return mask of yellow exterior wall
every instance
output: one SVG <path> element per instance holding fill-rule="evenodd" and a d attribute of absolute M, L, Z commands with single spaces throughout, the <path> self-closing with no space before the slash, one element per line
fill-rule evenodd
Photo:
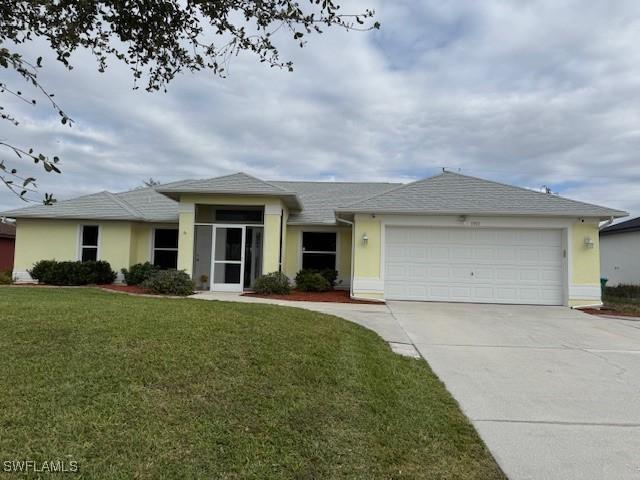
<path fill-rule="evenodd" d="M 354 256 L 354 277 L 359 278 L 373 278 L 378 279 L 380 276 L 381 268 L 380 264 L 381 258 L 381 227 L 380 220 L 369 215 L 359 214 L 355 216 L 354 233 L 355 237 Z M 363 244 L 362 237 L 366 233 L 368 240 L 366 245 Z"/>
<path fill-rule="evenodd" d="M 194 242 L 194 227 L 195 215 L 192 207 L 191 211 L 180 211 L 179 216 L 179 226 L 178 259 L 177 266 L 178 270 L 184 270 L 190 275 L 192 274 L 193 266 Z"/>
<path fill-rule="evenodd" d="M 343 287 L 350 284 L 351 260 L 351 229 L 343 227 L 335 227 L 331 226 L 327 227 L 309 226 L 309 227 L 294 225 L 287 227 L 285 239 L 286 249 L 286 254 L 284 258 L 283 271 L 288 277 L 293 279 L 301 268 L 301 235 L 303 231 L 337 231 L 338 237 L 338 256 L 337 263 L 338 279 Z"/>
<path fill-rule="evenodd" d="M 281 216 L 284 209 L 286 215 L 286 209 L 279 198 L 237 195 L 226 195 L 186 194 L 180 196 L 178 269 L 184 270 L 191 275 L 193 266 L 194 233 L 195 211 L 195 204 L 222 205 L 264 206 L 265 210 L 263 246 L 263 274 L 279 270 L 280 254 L 280 231 Z"/>
<path fill-rule="evenodd" d="M 599 239 L 599 229 L 597 223 L 586 223 L 577 222 L 572 227 L 572 276 L 571 280 L 574 285 L 589 285 L 600 284 L 600 262 Z M 584 243 L 585 237 L 589 237 L 593 240 L 594 244 L 593 248 L 587 248 Z"/>
<path fill-rule="evenodd" d="M 118 272 L 123 268 L 128 268 L 131 264 L 149 260 L 149 247 L 151 227 L 147 225 L 135 224 L 123 221 L 75 221 L 44 219 L 18 219 L 17 224 L 14 272 L 25 272 L 32 267 L 35 262 L 45 259 L 53 259 L 61 261 L 73 261 L 78 260 L 80 235 L 79 225 L 100 225 L 99 244 L 99 259 L 109 262 L 114 270 Z"/>
<path fill-rule="evenodd" d="M 137 224 L 133 224 L 132 228 L 130 256 L 130 265 L 151 261 L 151 244 L 152 226 L 148 224 L 143 224 L 139 223 Z"/>
<path fill-rule="evenodd" d="M 34 263 L 40 260 L 51 259 L 62 261 L 73 261 L 77 259 L 78 228 L 78 221 L 24 219 L 19 219 L 17 223 L 14 267 L 14 272 L 25 272 L 32 267 Z"/>

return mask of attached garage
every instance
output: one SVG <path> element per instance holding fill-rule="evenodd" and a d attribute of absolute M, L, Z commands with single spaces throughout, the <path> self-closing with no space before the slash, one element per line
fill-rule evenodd
<path fill-rule="evenodd" d="M 562 229 L 488 228 L 387 226 L 385 231 L 384 254 L 384 298 L 392 300 L 407 300 L 550 305 L 565 305 L 563 234 Z"/>

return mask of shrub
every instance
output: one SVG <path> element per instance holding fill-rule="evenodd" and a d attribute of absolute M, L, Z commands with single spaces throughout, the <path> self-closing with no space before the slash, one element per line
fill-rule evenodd
<path fill-rule="evenodd" d="M 322 274 L 317 271 L 311 270 L 300 270 L 296 276 L 295 280 L 297 289 L 306 292 L 322 292 L 331 290 L 331 284 Z"/>
<path fill-rule="evenodd" d="M 11 272 L 0 272 L 0 285 L 9 285 L 13 283 L 12 280 Z"/>
<path fill-rule="evenodd" d="M 182 270 L 159 270 L 154 273 L 140 285 L 154 293 L 159 294 L 185 296 L 193 294 L 194 290 L 194 283 L 186 272 Z"/>
<path fill-rule="evenodd" d="M 154 265 L 149 262 L 144 263 L 139 263 L 131 266 L 129 270 L 123 268 L 121 271 L 123 274 L 127 285 L 139 285 L 148 279 L 155 273 L 161 269 Z"/>
<path fill-rule="evenodd" d="M 288 278 L 283 272 L 273 272 L 262 276 L 261 276 L 255 280 L 254 288 L 257 293 L 266 294 L 288 294 L 290 291 L 290 283 Z"/>
<path fill-rule="evenodd" d="M 605 287 L 604 292 L 605 296 L 618 298 L 625 299 L 640 299 L 640 285 L 623 284 L 613 287 Z"/>
<path fill-rule="evenodd" d="M 105 261 L 90 261 L 86 262 L 74 261 L 66 261 L 60 262 L 53 260 L 44 260 L 36 263 L 29 273 L 32 277 L 42 283 L 53 285 L 67 286 L 97 284 L 112 284 L 116 277 L 116 273 L 112 270 L 110 264 Z"/>

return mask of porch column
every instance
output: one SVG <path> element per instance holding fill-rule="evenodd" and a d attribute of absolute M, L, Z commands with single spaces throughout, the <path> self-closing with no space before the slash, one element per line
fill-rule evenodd
<path fill-rule="evenodd" d="M 263 262 L 263 266 L 262 270 L 263 274 L 274 272 L 279 270 L 281 235 L 282 206 L 278 204 L 276 205 L 265 204 L 264 227 Z"/>
<path fill-rule="evenodd" d="M 177 266 L 178 270 L 183 270 L 191 276 L 193 267 L 194 233 L 195 211 L 195 207 L 193 203 L 180 202 L 179 207 L 179 225 L 178 248 L 178 257 Z"/>

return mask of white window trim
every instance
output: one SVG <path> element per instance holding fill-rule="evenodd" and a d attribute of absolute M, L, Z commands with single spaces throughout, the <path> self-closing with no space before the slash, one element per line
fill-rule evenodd
<path fill-rule="evenodd" d="M 298 271 L 302 270 L 303 266 L 303 256 L 305 253 L 320 254 L 333 254 L 335 257 L 335 270 L 339 272 L 340 258 L 339 254 L 340 248 L 340 239 L 339 230 L 334 228 L 329 229 L 321 228 L 308 228 L 300 231 L 299 240 L 299 246 Z M 335 251 L 312 251 L 303 249 L 303 237 L 305 233 L 334 233 L 336 236 L 336 246 Z"/>
<path fill-rule="evenodd" d="M 82 223 L 78 225 L 77 234 L 77 240 L 76 257 L 78 261 L 82 261 L 82 252 L 85 247 L 83 244 L 83 231 L 84 227 L 92 226 L 98 228 L 98 235 L 97 246 L 92 246 L 86 245 L 87 248 L 97 248 L 96 260 L 101 260 L 102 231 L 102 225 L 98 223 Z"/>
<path fill-rule="evenodd" d="M 151 263 L 155 265 L 155 251 L 175 251 L 177 254 L 179 250 L 179 233 L 180 231 L 178 226 L 173 227 L 173 226 L 156 226 L 152 228 L 151 243 L 151 256 L 150 254 Z M 155 238 L 157 230 L 176 230 L 178 233 L 178 247 L 174 248 L 167 248 L 155 247 Z M 177 259 L 176 261 L 176 269 L 177 267 Z"/>

